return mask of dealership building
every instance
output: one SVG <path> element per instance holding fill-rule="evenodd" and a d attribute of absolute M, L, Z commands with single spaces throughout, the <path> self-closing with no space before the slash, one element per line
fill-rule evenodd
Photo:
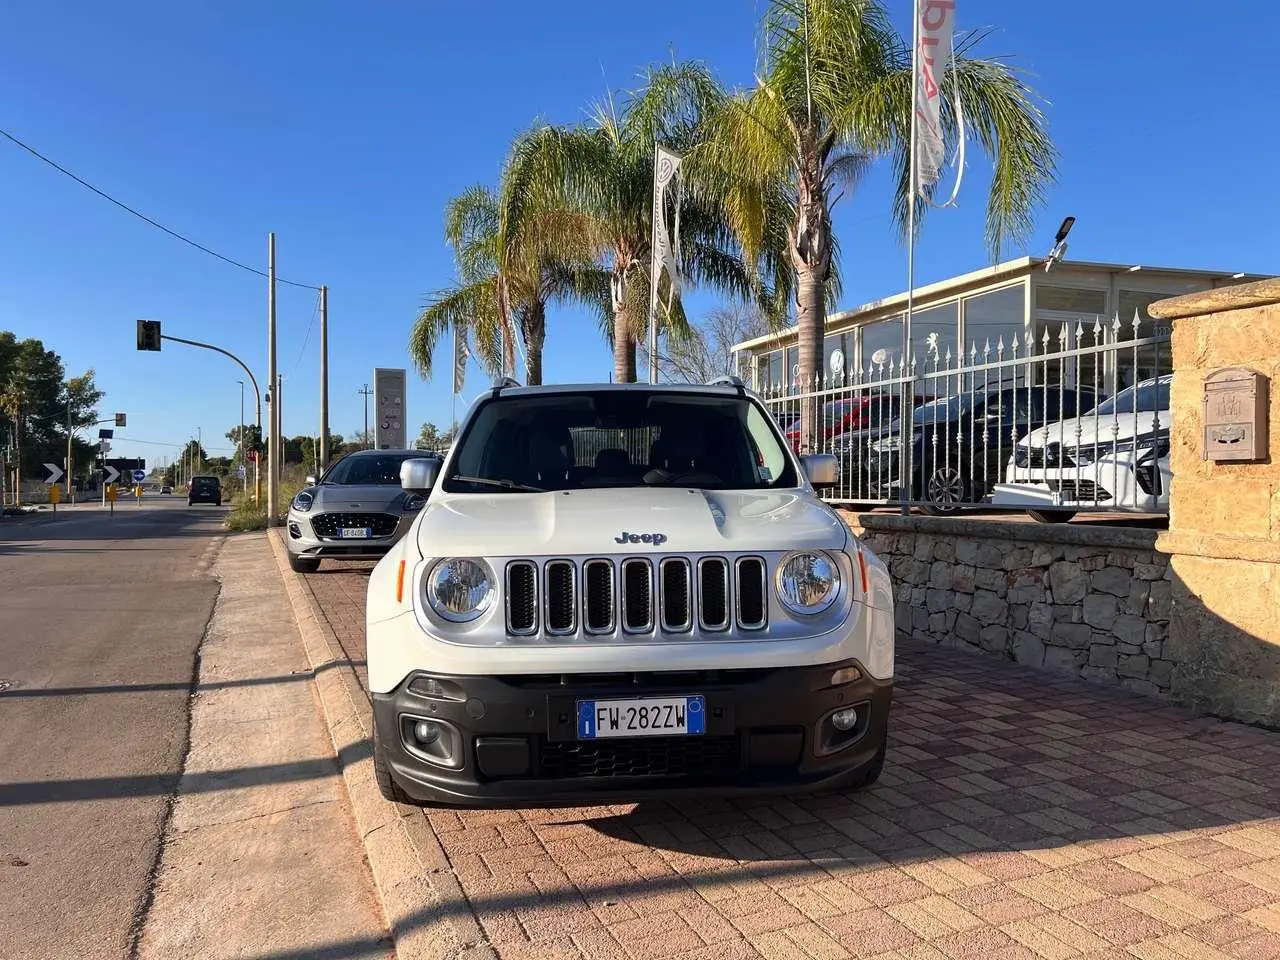
<path fill-rule="evenodd" d="M 953 358 L 950 367 L 963 364 L 1004 342 L 1007 357 L 1015 337 L 1025 351 L 1029 337 L 1039 354 L 1048 332 L 1051 352 L 1084 350 L 1072 363 L 1040 363 L 1028 368 L 1028 379 L 1059 381 L 1070 387 L 1075 380 L 1098 376 L 1102 381 L 1125 384 L 1170 370 L 1167 335 L 1131 351 L 1122 346 L 1123 341 L 1152 338 L 1154 329 L 1146 308 L 1153 302 L 1173 296 L 1265 278 L 1259 275 L 1126 264 L 1060 261 L 1046 271 L 1046 258 L 1024 257 L 915 289 L 912 319 L 912 340 L 914 357 Z M 863 380 L 869 367 L 898 362 L 901 355 L 906 292 L 827 316 L 822 365 L 824 384 L 835 385 Z M 796 326 L 734 345 L 733 370 L 758 391 L 773 396 L 795 388 L 799 371 Z M 1102 344 L 1111 345 L 1092 354 L 1088 349 Z"/>

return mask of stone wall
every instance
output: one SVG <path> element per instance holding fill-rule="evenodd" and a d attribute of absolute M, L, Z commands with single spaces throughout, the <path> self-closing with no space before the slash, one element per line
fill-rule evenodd
<path fill-rule="evenodd" d="M 1167 558 L 1155 550 L 1156 530 L 1100 526 L 1044 525 L 1017 520 L 911 517 L 877 514 L 845 514 L 849 526 L 888 564 L 894 581 L 898 636 L 999 656 L 1025 664 L 1154 695 L 1169 694 L 1175 669 L 1165 650 L 1171 612 L 1171 582 Z"/>
<path fill-rule="evenodd" d="M 1280 728 L 1280 280 L 1268 280 L 1162 301 L 1151 306 L 1151 316 L 1172 321 L 1173 369 L 1171 451 L 1172 481 L 1169 530 L 1157 541 L 1160 550 L 1170 556 L 1175 614 L 1166 654 L 1178 662 L 1172 693 L 1177 701 L 1205 712 Z M 1269 378 L 1269 457 L 1262 463 L 1216 463 L 1203 458 L 1203 381 L 1208 374 L 1223 367 L 1246 367 Z"/>

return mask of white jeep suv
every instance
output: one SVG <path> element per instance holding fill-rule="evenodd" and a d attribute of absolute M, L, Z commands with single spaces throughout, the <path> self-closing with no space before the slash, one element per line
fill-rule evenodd
<path fill-rule="evenodd" d="M 428 498 L 412 527 L 372 571 L 367 594 L 367 661 L 374 716 L 374 766 L 384 796 L 400 802 L 483 806 L 606 802 L 685 792 L 786 791 L 869 784 L 883 767 L 894 667 L 893 597 L 888 571 L 814 492 L 834 482 L 835 462 L 830 456 L 796 457 L 760 400 L 733 377 L 707 385 L 599 385 L 522 387 L 506 379 L 474 403 L 446 460 L 409 460 L 401 468 L 403 487 Z"/>

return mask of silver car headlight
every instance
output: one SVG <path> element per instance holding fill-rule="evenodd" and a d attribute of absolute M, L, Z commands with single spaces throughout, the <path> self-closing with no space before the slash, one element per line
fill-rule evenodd
<path fill-rule="evenodd" d="M 426 504 L 426 498 L 421 495 L 414 494 L 407 497 L 402 504 L 402 511 L 405 513 L 411 513 L 419 511 Z"/>
<path fill-rule="evenodd" d="M 309 511 L 312 507 L 314 502 L 314 498 L 312 494 L 306 491 L 300 491 L 294 498 L 291 505 L 294 510 L 304 513 Z"/>
<path fill-rule="evenodd" d="M 427 576 L 424 589 L 428 603 L 437 615 L 450 622 L 462 623 L 474 620 L 483 614 L 493 602 L 495 591 L 495 578 L 488 564 L 481 560 L 465 558 L 447 558 L 436 563 Z"/>
<path fill-rule="evenodd" d="M 839 592 L 840 578 L 838 563 L 829 555 L 820 551 L 804 551 L 789 555 L 782 560 L 777 569 L 776 582 L 779 599 L 789 611 L 803 615 L 814 615 L 822 612 L 833 604 Z"/>

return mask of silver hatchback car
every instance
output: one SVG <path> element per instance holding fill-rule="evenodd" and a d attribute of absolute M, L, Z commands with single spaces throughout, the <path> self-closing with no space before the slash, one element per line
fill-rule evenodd
<path fill-rule="evenodd" d="M 414 450 L 366 450 L 350 453 L 333 464 L 320 478 L 308 477 L 308 486 L 299 492 L 290 504 L 286 524 L 290 566 L 297 572 L 315 572 L 323 559 L 379 559 L 410 527 L 426 500 L 422 495 L 407 492 L 401 488 L 400 467 L 407 459 L 438 458 L 437 454 Z"/>

